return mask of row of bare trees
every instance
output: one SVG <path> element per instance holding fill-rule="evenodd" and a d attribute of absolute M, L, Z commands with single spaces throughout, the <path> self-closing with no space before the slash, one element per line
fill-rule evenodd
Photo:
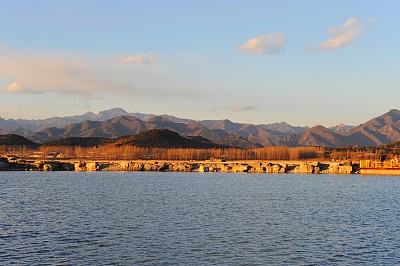
<path fill-rule="evenodd" d="M 212 158 L 230 160 L 295 160 L 318 159 L 375 159 L 384 154 L 389 158 L 397 156 L 400 150 L 387 149 L 377 148 L 340 148 L 336 149 L 317 147 L 268 147 L 251 149 L 229 148 L 203 149 L 175 148 L 147 148 L 131 146 L 127 145 L 118 147 L 105 146 L 84 148 L 79 146 L 73 147 L 54 147 L 42 146 L 37 149 L 30 149 L 24 146 L 8 146 L 2 145 L 0 148 L 0 154 L 8 153 L 21 155 L 25 157 L 37 157 L 52 158 L 57 157 L 63 159 L 71 158 L 72 159 L 105 159 L 109 160 L 118 159 L 125 159 L 129 160 L 142 159 L 169 160 L 206 160 Z"/>
<path fill-rule="evenodd" d="M 310 147 L 298 147 L 294 148 L 286 147 L 271 147 L 252 149 L 228 148 L 204 149 L 180 148 L 145 148 L 125 145 L 120 147 L 92 147 L 88 148 L 76 147 L 40 147 L 38 150 L 47 156 L 55 153 L 64 158 L 80 158 L 103 159 L 145 159 L 168 160 L 206 160 L 212 158 L 231 160 L 296 160 L 318 158 L 322 148 Z"/>

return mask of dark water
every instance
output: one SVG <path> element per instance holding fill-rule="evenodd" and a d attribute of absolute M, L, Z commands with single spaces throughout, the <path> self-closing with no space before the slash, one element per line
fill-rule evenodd
<path fill-rule="evenodd" d="M 242 264 L 307 265 L 355 264 L 388 265 L 400 264 L 400 177 L 341 175 L 289 175 L 193 173 L 110 173 L 102 172 L 90 173 L 48 172 L 0 172 L 0 265 L 33 265 L 44 264 L 79 265 L 199 265 L 219 264 L 232 265 Z"/>

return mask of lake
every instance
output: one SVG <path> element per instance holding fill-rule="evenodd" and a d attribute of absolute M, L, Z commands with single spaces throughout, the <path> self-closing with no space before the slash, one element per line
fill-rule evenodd
<path fill-rule="evenodd" d="M 189 173 L 161 172 L 0 172 L 0 265 L 36 265 L 40 264 L 83 265 L 234 265 L 242 264 L 263 265 L 309 265 L 354 264 L 387 265 L 400 264 L 400 177 L 391 176 L 262 174 Z"/>

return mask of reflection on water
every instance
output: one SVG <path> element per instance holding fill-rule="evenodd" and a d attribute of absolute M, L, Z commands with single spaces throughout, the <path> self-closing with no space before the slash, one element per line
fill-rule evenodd
<path fill-rule="evenodd" d="M 43 263 L 54 264 L 128 265 L 141 264 L 149 265 L 174 264 L 349 264 L 359 263 L 388 265 L 400 263 L 400 177 L 305 175 L 276 175 L 254 174 L 114 172 L 79 173 L 59 172 L 48 173 L 38 172 L 0 172 L 0 264 L 30 265 Z"/>

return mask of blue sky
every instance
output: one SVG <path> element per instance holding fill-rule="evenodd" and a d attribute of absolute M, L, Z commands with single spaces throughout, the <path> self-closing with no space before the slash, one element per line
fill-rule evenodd
<path fill-rule="evenodd" d="M 400 1 L 377 0 L 373 1 L 300 1 L 126 1 L 0 1 L 0 116 L 7 118 L 41 118 L 79 114 L 89 111 L 95 112 L 115 107 L 121 107 L 130 112 L 166 114 L 195 119 L 229 119 L 233 121 L 259 124 L 285 121 L 294 125 L 334 125 L 341 122 L 356 125 L 399 106 L 400 32 L 399 27 Z"/>

